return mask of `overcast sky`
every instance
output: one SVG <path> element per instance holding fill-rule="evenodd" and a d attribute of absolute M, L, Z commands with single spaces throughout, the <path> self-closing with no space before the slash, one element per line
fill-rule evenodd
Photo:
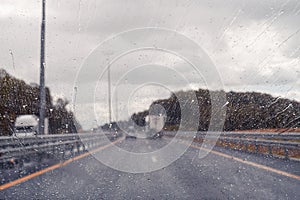
<path fill-rule="evenodd" d="M 46 45 L 46 83 L 55 98 L 62 97 L 74 102 L 74 86 L 76 86 L 76 77 L 85 61 L 89 61 L 91 65 L 96 65 L 99 70 L 94 72 L 99 76 L 95 92 L 97 122 L 90 122 L 89 117 L 90 113 L 76 113 L 77 117 L 85 128 L 106 122 L 108 118 L 107 109 L 107 76 L 101 74 L 106 66 L 88 58 L 101 43 L 108 38 L 125 31 L 146 27 L 158 27 L 175 31 L 192 40 L 199 45 L 213 63 L 220 75 L 225 90 L 244 91 L 257 91 L 300 101 L 300 0 L 253 0 L 249 1 L 235 0 L 228 1 L 220 0 L 201 1 L 197 0 L 179 1 L 171 0 L 167 1 L 115 0 L 48 0 L 47 4 Z M 181 58 L 168 52 L 153 50 L 142 50 L 129 53 L 115 61 L 111 67 L 112 90 L 118 84 L 118 98 L 113 98 L 114 111 L 118 101 L 118 119 L 123 119 L 133 112 L 146 109 L 152 100 L 163 97 L 168 97 L 170 91 L 200 87 L 210 89 L 205 81 L 214 77 L 204 77 L 194 72 L 192 67 Z M 28 83 L 39 83 L 39 57 L 41 9 L 41 1 L 33 0 L 0 0 L 0 66 L 14 76 L 23 79 Z M 130 43 L 125 40 L 119 43 L 120 48 L 127 47 Z M 94 106 L 94 99 L 84 102 L 86 106 Z M 191 46 L 182 46 L 182 51 L 188 52 Z M 115 52 L 109 52 L 105 55 L 99 55 L 99 57 L 114 55 Z M 168 81 L 162 84 L 155 84 L 164 78 Z M 143 38 L 151 40 L 151 36 L 145 34 Z M 88 87 L 90 77 L 86 76 L 86 83 Z M 144 85 L 147 81 L 153 84 Z M 160 37 L 159 32 L 156 37 Z"/>

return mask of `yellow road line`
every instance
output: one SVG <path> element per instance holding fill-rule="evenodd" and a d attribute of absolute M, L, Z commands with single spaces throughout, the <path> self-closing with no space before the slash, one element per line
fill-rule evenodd
<path fill-rule="evenodd" d="M 256 167 L 260 169 L 261 169 L 275 173 L 277 173 L 277 174 L 292 178 L 300 181 L 300 176 L 283 171 L 276 169 L 263 165 L 251 161 L 247 161 L 230 155 L 224 153 L 218 152 L 220 151 L 211 150 L 201 147 L 194 145 L 189 145 L 192 147 L 197 149 L 207 151 L 205 152 L 210 152 L 216 155 L 217 155 L 234 160 L 242 163 Z"/>
<path fill-rule="evenodd" d="M 111 143 L 93 150 L 77 156 L 62 162 L 51 166 L 36 172 L 23 177 L 10 182 L 2 185 L 0 185 L 0 191 L 11 187 L 21 183 L 38 176 L 43 174 L 49 171 L 65 166 L 74 161 L 78 160 L 87 156 L 93 153 L 100 151 L 109 147 L 123 140 L 123 138 L 121 138 Z"/>

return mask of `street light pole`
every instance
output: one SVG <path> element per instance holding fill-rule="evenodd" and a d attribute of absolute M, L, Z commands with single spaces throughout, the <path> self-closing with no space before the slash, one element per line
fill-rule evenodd
<path fill-rule="evenodd" d="M 115 90 L 116 100 L 116 119 L 115 119 L 117 123 L 118 121 L 118 99 L 117 86 Z"/>
<path fill-rule="evenodd" d="M 107 68 L 108 84 L 108 106 L 109 122 L 109 127 L 111 127 L 112 119 L 112 109 L 111 94 L 111 71 L 110 66 L 111 68 L 111 64 L 109 61 Z M 109 59 L 112 54 L 113 56 L 113 52 L 109 51 L 106 51 L 105 53 L 108 57 Z"/>
<path fill-rule="evenodd" d="M 112 104 L 111 99 L 111 76 L 110 69 L 110 65 L 109 63 L 108 70 L 108 101 L 109 107 L 108 105 L 109 109 L 109 126 L 111 126 L 112 119 L 111 112 L 111 102 Z"/>
<path fill-rule="evenodd" d="M 40 95 L 39 114 L 39 134 L 43 135 L 44 134 L 45 122 L 45 110 L 46 102 L 45 83 L 45 10 L 46 0 L 42 0 L 42 13 L 41 32 L 41 40 L 40 59 Z"/>

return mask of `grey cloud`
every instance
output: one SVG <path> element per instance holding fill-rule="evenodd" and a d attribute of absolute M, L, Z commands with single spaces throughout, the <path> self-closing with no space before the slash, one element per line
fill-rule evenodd
<path fill-rule="evenodd" d="M 300 4 L 298 0 L 281 0 L 277 1 L 269 0 L 242 1 L 238 0 L 225 1 L 221 0 L 189 1 L 130 1 L 108 0 L 100 1 L 59 0 L 55 1 L 47 1 L 47 59 L 46 78 L 47 84 L 55 95 L 63 95 L 72 100 L 74 81 L 83 61 L 96 46 L 108 37 L 123 31 L 139 27 L 156 26 L 176 30 L 197 42 L 209 55 L 217 67 L 224 81 L 225 87 L 242 91 L 255 89 L 278 95 L 279 94 L 300 100 L 299 90 L 300 84 L 296 84 L 299 77 L 299 69 L 300 43 L 299 35 L 300 19 Z M 10 73 L 29 82 L 38 82 L 39 68 L 40 9 L 41 1 L 32 1 L 2 0 L 0 4 L 4 10 L 0 15 L 0 44 L 0 67 L 5 69 Z M 174 67 L 182 74 L 188 77 L 190 82 L 195 83 L 199 82 L 197 77 L 193 76 L 192 72 L 185 64 L 181 63 Z M 144 81 L 144 77 L 150 73 L 140 71 L 129 84 L 137 85 Z M 113 69 L 112 81 L 117 81 L 123 74 L 126 66 Z M 136 54 L 132 54 L 128 61 L 122 60 L 132 67 L 140 63 L 132 61 Z M 9 48 L 14 52 L 16 70 L 13 69 Z M 175 88 L 181 89 L 175 78 L 168 81 Z M 254 66 L 266 57 L 270 57 L 263 66 Z M 168 72 L 162 72 L 155 78 L 164 78 Z M 288 94 L 284 91 L 290 85 L 294 86 Z M 246 45 L 254 41 L 253 45 L 247 49 Z M 288 64 L 294 59 L 297 64 Z M 89 77 L 85 77 L 85 82 L 89 83 Z M 154 62 L 160 59 L 153 56 Z M 127 45 L 125 41 L 121 45 Z M 271 45 L 266 43 L 271 41 Z M 269 70 L 269 75 L 265 72 Z"/>

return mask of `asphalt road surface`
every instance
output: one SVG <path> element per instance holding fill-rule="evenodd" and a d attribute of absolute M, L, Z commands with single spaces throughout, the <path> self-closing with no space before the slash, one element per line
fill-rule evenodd
<path fill-rule="evenodd" d="M 118 171 L 110 168 L 97 161 L 93 156 L 88 155 L 65 165 L 38 175 L 34 175 L 28 180 L 18 184 L 13 184 L 0 192 L 0 199 L 111 199 L 299 199 L 300 195 L 300 162 L 261 156 L 262 155 L 250 154 L 219 148 L 215 148 L 213 152 L 203 159 L 198 158 L 199 149 L 197 148 L 200 144 L 195 143 L 181 157 L 170 165 L 160 170 L 148 173 L 134 174 Z M 138 139 L 130 139 L 122 141 L 117 145 L 128 151 L 139 152 L 145 152 L 155 150 L 161 147 L 170 141 L 166 138 L 156 140 Z"/>

